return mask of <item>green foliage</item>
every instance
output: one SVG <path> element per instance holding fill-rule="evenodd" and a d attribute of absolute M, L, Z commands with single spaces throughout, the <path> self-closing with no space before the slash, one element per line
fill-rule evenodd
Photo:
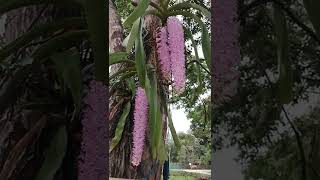
<path fill-rule="evenodd" d="M 134 10 L 135 9 L 130 2 L 129 4 L 127 0 L 116 0 L 118 1 L 114 1 L 115 5 L 116 5 L 117 11 L 120 17 L 122 17 L 122 19 L 126 19 Z"/>
<path fill-rule="evenodd" d="M 128 59 L 129 54 L 125 52 L 117 52 L 109 54 L 109 66 L 114 64 L 123 63 L 127 63 L 131 65 L 135 65 L 135 61 L 129 60 Z"/>
<path fill-rule="evenodd" d="M 204 56 L 206 60 L 207 66 L 210 72 L 211 66 L 211 42 L 210 37 L 208 33 L 207 29 L 205 25 L 202 25 L 202 47 Z"/>
<path fill-rule="evenodd" d="M 130 66 L 128 67 L 118 71 L 111 76 L 109 77 L 109 81 L 113 81 L 115 79 L 120 79 L 124 80 L 127 78 L 131 78 L 130 77 L 137 74 L 136 72 L 136 68 L 134 67 L 130 67 Z M 126 78 L 122 78 L 125 77 L 126 77 Z"/>
<path fill-rule="evenodd" d="M 273 17 L 275 29 L 277 43 L 278 49 L 277 53 L 278 57 L 279 77 L 278 83 L 279 87 L 279 95 L 278 95 L 281 103 L 286 104 L 290 102 L 292 98 L 293 74 L 288 54 L 288 36 L 286 19 L 283 13 L 280 8 L 276 5 L 274 5 L 274 17 Z"/>
<path fill-rule="evenodd" d="M 169 11 L 180 10 L 192 8 L 196 9 L 203 13 L 206 17 L 206 18 L 210 19 L 211 17 L 211 13 L 207 9 L 200 5 L 193 3 L 188 2 L 184 2 L 182 3 L 176 4 L 172 6 L 169 8 L 168 9 Z"/>
<path fill-rule="evenodd" d="M 202 165 L 207 165 L 211 158 L 210 153 L 210 148 L 208 144 L 200 144 L 200 139 L 196 138 L 194 135 L 187 133 L 179 133 L 178 136 L 181 146 L 181 148 L 177 149 L 172 143 L 170 146 L 170 160 L 173 162 L 177 162 L 185 164 L 183 165 L 188 165 L 188 163 L 199 163 Z"/>
<path fill-rule="evenodd" d="M 70 90 L 73 97 L 74 102 L 77 110 L 79 113 L 81 100 L 82 90 L 82 76 L 80 68 L 80 56 L 78 51 L 76 50 L 70 50 L 60 53 L 56 53 L 51 56 L 52 59 L 56 66 L 56 70 L 58 75 L 63 79 L 63 83 L 62 85 L 63 87 L 67 86 Z"/>
<path fill-rule="evenodd" d="M 320 64 L 317 60 L 319 55 L 318 49 L 319 43 L 309 32 L 299 26 L 308 22 L 308 17 L 301 2 L 295 1 L 287 1 L 282 3 L 281 9 L 274 10 L 274 18 L 270 19 L 268 15 L 270 4 L 260 4 L 241 17 L 240 45 L 242 58 L 239 68 L 241 75 L 237 95 L 229 102 L 219 107 L 215 106 L 213 113 L 214 117 L 213 122 L 215 126 L 214 131 L 215 137 L 214 148 L 218 149 L 225 146 L 232 145 L 239 147 L 238 160 L 249 166 L 244 167 L 249 178 L 256 179 L 260 178 L 267 179 L 295 179 L 301 177 L 301 169 L 302 163 L 296 139 L 293 135 L 293 131 L 290 127 L 284 113 L 279 106 L 279 98 L 284 98 L 284 102 L 294 106 L 312 96 L 310 89 L 318 89 L 320 85 L 318 77 Z M 293 120 L 291 115 L 297 113 L 289 110 L 288 106 L 284 106 L 289 113 L 289 117 L 300 132 L 300 136 L 307 159 L 309 161 L 310 149 L 315 148 L 311 145 L 312 135 L 318 127 L 318 123 L 307 118 L 303 120 Z M 227 137 L 229 142 L 220 143 L 222 137 Z M 246 7 L 251 3 L 245 0 L 242 6 Z M 313 170 L 308 166 L 307 171 L 309 176 Z M 279 74 L 280 69 L 281 82 L 276 80 Z M 279 85 L 282 89 L 282 95 L 279 95 Z M 314 178 L 308 177 L 309 179 L 320 179 L 313 174 Z M 220 133 L 222 128 L 225 134 Z"/>
<path fill-rule="evenodd" d="M 134 10 L 127 18 L 124 22 L 124 26 L 128 26 L 132 25 L 135 21 L 143 15 L 148 7 L 150 0 L 140 0 L 137 7 Z"/>
<path fill-rule="evenodd" d="M 168 115 L 168 122 L 170 131 L 173 138 L 174 143 L 177 149 L 179 150 L 181 147 L 178 136 L 177 135 L 176 131 L 174 127 L 172 119 L 171 112 L 169 112 Z"/>
<path fill-rule="evenodd" d="M 304 6 L 308 14 L 309 18 L 312 23 L 315 30 L 319 38 L 320 38 L 320 14 L 319 10 L 320 6 L 320 2 L 316 0 L 303 0 Z"/>
<path fill-rule="evenodd" d="M 190 38 L 192 43 L 193 49 L 195 53 L 195 59 L 198 63 L 197 64 L 197 71 L 196 76 L 197 74 L 197 80 L 200 86 L 200 84 L 202 79 L 201 78 L 201 69 L 200 71 L 201 67 L 200 64 L 201 64 L 198 53 L 197 45 L 190 30 L 186 28 L 184 28 L 184 32 L 185 31 L 188 38 Z"/>
<path fill-rule="evenodd" d="M 188 119 L 191 119 L 191 125 L 190 127 L 194 136 L 199 139 L 199 143 L 202 145 L 207 145 L 211 144 L 211 135 L 210 131 L 211 127 L 211 119 L 209 119 L 209 109 L 210 97 L 207 97 L 209 98 L 201 101 L 204 103 L 200 103 L 194 106 L 189 112 L 187 116 Z"/>
<path fill-rule="evenodd" d="M 73 31 L 67 32 L 57 36 L 42 44 L 38 47 L 32 55 L 33 58 L 38 62 L 43 62 L 41 61 L 48 59 L 46 58 L 59 50 L 63 49 L 61 48 L 68 49 L 73 47 L 81 41 L 88 35 L 88 31 L 86 30 L 76 30 L 78 31 Z"/>
<path fill-rule="evenodd" d="M 130 111 L 131 105 L 131 104 L 129 101 L 125 106 L 122 114 L 117 125 L 116 131 L 115 133 L 115 137 L 112 139 L 109 152 L 111 152 L 114 148 L 120 141 L 122 136 L 122 132 L 123 132 L 126 121 Z"/>
<path fill-rule="evenodd" d="M 129 52 L 131 51 L 134 44 L 137 38 L 138 36 L 139 38 L 140 32 L 139 34 L 141 27 L 140 28 L 140 23 L 141 21 L 139 17 L 133 24 L 133 25 L 129 34 L 125 40 L 124 39 L 126 46 L 126 51 Z"/>
<path fill-rule="evenodd" d="M 268 151 L 266 153 L 262 153 L 254 160 L 250 161 L 249 166 L 245 172 L 246 178 L 247 179 L 251 178 L 255 179 L 262 178 L 267 180 L 276 179 L 285 179 L 294 180 L 301 176 L 301 162 L 299 156 L 299 152 L 295 138 L 289 132 L 284 132 L 279 139 L 268 147 Z M 315 108 L 311 113 L 304 116 L 295 120 L 295 123 L 298 124 L 299 128 L 304 134 L 303 139 L 303 146 L 305 149 L 306 154 L 308 158 L 307 160 L 309 165 L 307 165 L 308 179 L 314 180 L 319 178 L 315 172 L 317 172 L 317 164 L 319 164 L 320 160 L 318 153 L 314 153 L 318 146 L 315 140 L 316 135 L 319 130 L 318 119 L 320 114 L 319 108 Z"/>
<path fill-rule="evenodd" d="M 67 131 L 65 126 L 61 126 L 57 131 L 50 144 L 46 150 L 45 155 L 45 159 L 36 177 L 36 180 L 53 180 L 58 169 L 60 169 L 62 163 L 67 149 Z"/>
<path fill-rule="evenodd" d="M 149 108 L 149 125 L 151 132 L 150 131 L 151 149 L 153 158 L 155 159 L 157 155 L 158 149 L 159 144 L 162 138 L 162 123 L 159 100 L 157 92 L 158 87 L 157 86 L 157 78 L 155 72 L 151 69 L 147 68 L 149 69 L 147 78 L 146 79 L 145 90 L 147 95 Z"/>
<path fill-rule="evenodd" d="M 108 10 L 106 4 L 105 6 L 105 1 L 99 0 L 101 1 L 95 1 L 85 0 L 84 7 L 86 11 L 86 15 L 88 27 L 90 35 L 91 47 L 92 45 L 94 59 L 96 80 L 100 81 L 105 82 L 108 76 L 106 76 L 106 72 L 108 72 L 109 63 L 108 63 L 106 55 L 106 52 L 108 52 L 108 49 L 106 45 L 106 42 L 108 42 L 107 31 L 107 19 L 108 21 L 107 12 Z"/>
<path fill-rule="evenodd" d="M 140 84 L 143 87 L 147 87 L 145 86 L 146 80 L 146 55 L 144 50 L 144 46 L 143 42 L 142 33 L 143 19 L 140 18 L 139 21 L 139 33 L 135 40 L 135 54 L 136 70 L 139 78 Z"/>

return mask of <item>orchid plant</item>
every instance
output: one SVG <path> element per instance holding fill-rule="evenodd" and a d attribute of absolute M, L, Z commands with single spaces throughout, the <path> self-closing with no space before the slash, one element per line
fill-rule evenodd
<path fill-rule="evenodd" d="M 141 160 L 141 156 L 143 149 L 147 124 L 149 124 L 151 149 L 153 158 L 162 161 L 166 159 L 165 147 L 161 133 L 162 126 L 162 119 L 168 120 L 171 133 L 174 137 L 175 144 L 179 147 L 179 142 L 170 118 L 164 118 L 161 109 L 161 104 L 166 104 L 168 96 L 159 94 L 159 88 L 171 84 L 173 91 L 179 95 L 184 91 L 186 80 L 186 66 L 185 43 L 184 30 L 188 35 L 193 36 L 190 32 L 177 17 L 179 15 L 194 19 L 202 29 L 202 48 L 207 67 L 205 68 L 210 69 L 210 61 L 211 57 L 210 44 L 210 38 L 206 27 L 201 18 L 187 11 L 189 8 L 200 12 L 204 18 L 210 18 L 212 14 L 204 7 L 190 2 L 174 3 L 169 0 L 162 0 L 157 4 L 149 0 L 140 0 L 134 10 L 124 22 L 124 26 L 131 29 L 129 34 L 125 39 L 123 43 L 126 47 L 126 52 L 118 52 L 108 55 L 111 61 L 110 64 L 126 62 L 131 61 L 127 69 L 116 75 L 111 76 L 111 81 L 116 78 L 122 80 L 126 80 L 131 77 L 137 77 L 138 81 L 136 93 L 133 138 L 132 165 L 137 166 Z M 156 64 L 147 61 L 146 56 L 143 35 L 143 26 L 144 18 L 149 15 L 154 16 L 160 19 L 162 23 L 162 27 L 158 28 L 155 35 L 157 60 Z M 128 58 L 133 48 L 135 56 L 133 61 Z M 159 67 L 160 74 L 155 73 L 155 66 Z M 166 116 L 170 116 L 168 107 L 166 105 Z M 120 131 L 118 128 L 123 128 L 119 125 L 116 131 Z M 168 83 L 158 84 L 159 81 Z M 113 144 L 111 148 L 116 146 Z M 154 8 L 147 8 L 150 6 Z M 113 139 L 120 139 L 116 137 Z M 114 144 L 118 143 L 113 141 Z M 198 57 L 197 61 L 200 61 Z"/>

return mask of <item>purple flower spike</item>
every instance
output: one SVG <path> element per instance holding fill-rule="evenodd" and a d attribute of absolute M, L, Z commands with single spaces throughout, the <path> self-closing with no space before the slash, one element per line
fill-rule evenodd
<path fill-rule="evenodd" d="M 161 72 L 164 79 L 169 80 L 170 76 L 171 73 L 169 48 L 167 43 L 168 39 L 167 28 L 166 26 L 163 27 L 158 30 L 156 38 L 157 47 L 157 51 L 160 67 Z"/>
<path fill-rule="evenodd" d="M 140 164 L 143 152 L 144 146 L 145 135 L 148 117 L 148 100 L 144 89 L 140 87 L 139 86 L 136 92 L 135 102 L 134 117 L 133 141 L 132 162 L 133 166 L 137 166 Z"/>
<path fill-rule="evenodd" d="M 107 112 L 108 108 L 107 99 L 107 87 L 103 83 L 92 80 L 90 83 L 90 90 L 84 100 L 87 106 L 84 110 L 84 116 L 82 120 L 82 140 L 80 156 L 79 165 L 79 175 L 78 179 L 81 180 L 95 179 L 96 180 L 104 180 L 109 177 L 107 177 L 108 163 L 107 159 L 108 155 L 107 142 L 108 144 L 107 129 L 106 123 L 107 117 Z"/>
<path fill-rule="evenodd" d="M 178 93 L 180 93 L 184 91 L 186 78 L 185 71 L 185 63 L 184 34 L 183 27 L 180 21 L 175 17 L 169 17 L 167 22 L 168 40 L 169 47 L 170 51 L 171 66 L 172 70 L 173 82 L 173 86 L 174 90 Z"/>
<path fill-rule="evenodd" d="M 216 0 L 215 2 L 216 6 L 213 6 L 213 12 L 215 12 L 213 22 L 214 26 L 213 31 L 214 36 L 213 37 L 213 53 L 213 69 L 212 71 L 214 75 L 213 81 L 215 89 L 214 90 L 214 96 L 216 103 L 221 103 L 229 101 L 234 96 L 237 94 L 238 81 L 240 76 L 240 72 L 236 69 L 239 64 L 241 59 L 240 47 L 239 44 L 240 24 L 238 20 L 237 22 L 238 16 L 238 0 Z"/>

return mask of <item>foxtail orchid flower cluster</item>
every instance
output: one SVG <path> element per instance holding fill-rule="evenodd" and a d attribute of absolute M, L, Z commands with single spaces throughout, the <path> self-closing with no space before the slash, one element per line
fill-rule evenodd
<path fill-rule="evenodd" d="M 146 130 L 148 118 L 148 100 L 144 89 L 140 87 L 139 86 L 136 92 L 135 102 L 134 117 L 133 141 L 132 160 L 132 162 L 133 166 L 137 166 L 140 164 L 143 152 L 144 147 L 144 143 Z"/>
<path fill-rule="evenodd" d="M 107 174 L 108 160 L 107 162 L 108 151 L 106 150 L 108 141 L 107 132 L 107 128 L 106 124 L 107 116 L 108 105 L 106 101 L 107 99 L 107 93 L 108 89 L 103 83 L 93 80 L 90 83 L 90 89 L 87 95 L 84 100 L 87 106 L 84 110 L 84 116 L 82 120 L 82 140 L 80 156 L 79 163 L 79 180 L 97 179 L 105 179 Z"/>
<path fill-rule="evenodd" d="M 213 30 L 213 34 L 217 34 L 213 38 L 213 51 L 215 52 L 213 55 L 213 69 L 212 71 L 214 76 L 213 80 L 214 86 L 215 84 L 214 95 L 215 101 L 218 103 L 222 103 L 228 101 L 235 95 L 237 90 L 240 73 L 237 69 L 241 59 L 240 48 L 239 44 L 238 44 L 240 24 L 238 20 L 237 22 L 238 16 L 237 10 L 238 8 L 238 0 L 217 0 L 216 4 L 219 4 L 219 6 L 213 6 L 213 10 L 215 13 L 215 17 L 213 20 L 213 24 L 215 24 L 215 28 Z"/>
<path fill-rule="evenodd" d="M 171 73 L 173 78 L 173 89 L 178 93 L 183 92 L 185 85 L 186 78 L 185 73 L 185 59 L 184 38 L 184 34 L 183 27 L 180 21 L 175 17 L 168 17 L 167 25 L 159 29 L 156 36 L 157 48 L 157 52 L 159 60 L 159 64 L 162 76 L 165 80 L 169 80 Z M 136 92 L 135 101 L 134 116 L 133 139 L 133 146 L 131 162 L 133 166 L 137 166 L 140 164 L 144 148 L 144 144 L 147 125 L 148 119 L 148 101 L 145 90 L 139 86 Z"/>
<path fill-rule="evenodd" d="M 183 27 L 180 21 L 175 17 L 169 17 L 167 21 L 167 25 L 159 29 L 156 40 L 157 44 L 157 52 L 159 60 L 160 68 L 163 76 L 167 81 L 169 76 L 170 78 L 170 73 L 172 73 L 173 81 L 173 88 L 178 94 L 183 92 L 184 90 L 186 78 L 185 71 L 185 59 L 184 38 L 184 34 Z"/>

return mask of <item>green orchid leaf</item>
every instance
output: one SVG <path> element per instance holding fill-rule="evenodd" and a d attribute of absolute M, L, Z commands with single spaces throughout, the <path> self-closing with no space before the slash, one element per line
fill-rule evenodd
<path fill-rule="evenodd" d="M 150 2 L 150 0 L 140 0 L 137 7 L 135 9 L 124 22 L 124 26 L 128 26 L 132 25 L 135 21 L 143 15 L 148 7 Z"/>
<path fill-rule="evenodd" d="M 58 74 L 62 77 L 67 86 L 70 90 L 77 110 L 78 112 L 80 109 L 81 98 L 82 90 L 82 77 L 80 63 L 80 55 L 78 51 L 74 49 L 72 50 L 66 51 L 61 53 L 57 53 L 52 55 L 51 58 L 55 64 L 56 65 L 57 73 Z"/>
<path fill-rule="evenodd" d="M 279 94 L 280 102 L 284 104 L 286 104 L 290 102 L 293 96 L 292 92 L 293 80 L 293 75 L 291 65 L 288 54 L 289 53 L 288 48 L 289 44 L 288 43 L 288 36 L 286 19 L 281 9 L 276 5 L 274 5 L 274 27 L 276 35 L 276 39 L 278 46 L 277 48 L 278 64 L 280 75 L 279 73 L 278 85 L 279 91 L 278 89 Z"/>
<path fill-rule="evenodd" d="M 67 131 L 65 126 L 61 126 L 63 127 L 60 127 L 55 135 L 51 141 L 49 146 L 48 147 L 45 152 L 45 159 L 36 177 L 36 180 L 53 180 L 55 176 L 56 173 L 61 166 L 66 153 L 67 147 L 67 139 L 68 141 L 67 135 Z"/>
<path fill-rule="evenodd" d="M 173 124 L 171 112 L 169 112 L 168 115 L 168 123 L 171 134 L 173 138 L 174 143 L 178 150 L 179 149 L 181 148 L 181 145 L 177 134 Z"/>
<path fill-rule="evenodd" d="M 146 65 L 145 67 L 146 61 L 146 57 L 144 49 L 143 39 L 142 34 L 142 30 L 143 22 L 141 18 L 140 17 L 139 34 L 135 41 L 135 58 L 136 68 L 140 83 L 140 84 L 143 88 L 145 86 L 146 72 Z"/>
<path fill-rule="evenodd" d="M 108 46 L 106 42 L 108 42 L 108 37 L 106 32 L 108 32 L 107 26 L 108 18 L 108 13 L 107 15 L 108 8 L 105 1 L 100 0 L 100 1 L 85 0 L 84 5 L 86 12 L 87 21 L 90 37 L 91 44 L 93 51 L 95 70 L 95 75 L 97 80 L 100 81 L 105 82 L 107 79 L 108 66 L 109 64 L 106 56 L 106 52 L 108 52 Z"/>
<path fill-rule="evenodd" d="M 128 117 L 130 111 L 131 105 L 131 104 L 129 101 L 125 106 L 122 114 L 117 125 L 116 129 L 115 136 L 112 140 L 109 152 L 110 153 L 119 142 L 120 142 L 121 138 L 123 132 L 127 117 Z"/>
<path fill-rule="evenodd" d="M 128 60 L 128 58 L 129 54 L 125 52 L 117 52 L 109 54 L 109 66 L 114 64 L 123 63 L 127 63 L 133 65 L 135 65 L 135 62 L 131 60 Z"/>
<path fill-rule="evenodd" d="M 51 55 L 56 52 L 62 48 L 67 49 L 74 47 L 76 45 L 84 39 L 88 37 L 88 31 L 86 30 L 80 30 L 76 31 L 73 31 L 67 32 L 54 38 L 43 44 L 38 48 L 36 50 L 31 56 L 33 57 L 36 62 L 40 61 L 44 59 L 46 59 L 46 57 Z"/>
<path fill-rule="evenodd" d="M 125 42 L 127 38 L 126 48 L 126 51 L 129 52 L 131 51 L 137 38 L 139 35 L 140 19 L 139 17 L 134 23 L 128 36 L 125 40 Z"/>
<path fill-rule="evenodd" d="M 135 67 L 127 67 L 125 68 L 124 68 L 111 75 L 109 78 L 110 81 L 114 79 L 124 75 L 128 73 L 133 73 L 133 71 L 135 75 L 136 71 Z"/>
<path fill-rule="evenodd" d="M 162 124 L 160 108 L 157 91 L 157 81 L 156 76 L 152 70 L 150 70 L 146 79 L 146 83 L 145 88 L 148 99 L 149 111 L 149 121 L 150 131 L 151 149 L 153 158 L 155 159 L 157 155 L 159 140 L 161 138 L 161 134 Z"/>
<path fill-rule="evenodd" d="M 190 30 L 188 28 L 184 27 L 184 31 L 186 32 L 187 38 L 188 36 L 191 40 L 191 41 L 195 54 L 196 62 L 197 60 L 199 64 L 200 62 L 200 61 L 198 53 L 197 45 Z M 201 79 L 201 70 L 200 72 L 201 67 L 198 63 L 197 66 L 197 74 L 196 72 L 198 84 L 201 85 L 202 80 Z"/>

